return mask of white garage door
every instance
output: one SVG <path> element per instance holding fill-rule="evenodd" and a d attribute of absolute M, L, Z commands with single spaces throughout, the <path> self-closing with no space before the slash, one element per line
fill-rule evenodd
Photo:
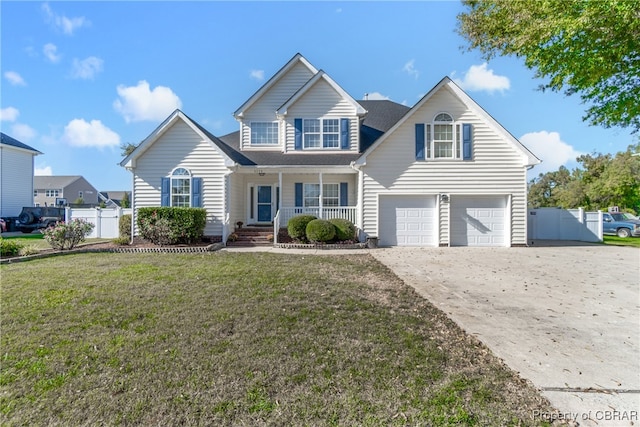
<path fill-rule="evenodd" d="M 506 246 L 506 212 L 507 198 L 503 196 L 469 197 L 451 196 L 451 220 L 450 229 L 452 246 Z"/>
<path fill-rule="evenodd" d="M 382 195 L 379 200 L 379 242 L 381 246 L 436 246 L 436 205 L 434 196 Z"/>

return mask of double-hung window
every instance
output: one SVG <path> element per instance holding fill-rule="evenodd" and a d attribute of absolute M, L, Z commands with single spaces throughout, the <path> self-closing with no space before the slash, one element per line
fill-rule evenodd
<path fill-rule="evenodd" d="M 170 180 L 170 194 L 171 206 L 176 207 L 191 207 L 191 174 L 186 168 L 176 168 L 172 173 Z"/>
<path fill-rule="evenodd" d="M 303 119 L 303 149 L 315 149 L 340 148 L 340 119 Z"/>
<path fill-rule="evenodd" d="M 45 196 L 48 197 L 58 197 L 60 192 L 60 190 L 56 189 L 54 190 L 46 190 L 45 192 Z"/>
<path fill-rule="evenodd" d="M 459 154 L 459 149 L 454 150 L 454 126 L 452 117 L 446 113 L 440 113 L 434 118 L 433 127 L 433 158 L 454 158 L 457 151 Z"/>
<path fill-rule="evenodd" d="M 251 145 L 277 145 L 279 141 L 278 140 L 278 122 L 251 122 Z"/>
<path fill-rule="evenodd" d="M 335 207 L 340 206 L 340 185 L 330 183 L 322 185 L 322 201 L 323 207 Z M 303 207 L 318 207 L 320 198 L 320 184 L 304 184 L 303 197 Z"/>

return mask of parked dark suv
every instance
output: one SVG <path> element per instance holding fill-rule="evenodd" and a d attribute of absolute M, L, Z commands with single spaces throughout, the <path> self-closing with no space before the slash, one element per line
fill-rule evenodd
<path fill-rule="evenodd" d="M 58 222 L 65 222 L 65 209 L 56 207 L 23 207 L 16 223 L 16 228 L 24 233 L 30 233 L 34 230 L 42 229 L 54 226 Z"/>

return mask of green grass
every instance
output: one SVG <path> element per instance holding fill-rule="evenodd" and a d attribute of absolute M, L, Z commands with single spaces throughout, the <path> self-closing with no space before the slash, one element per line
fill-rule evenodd
<path fill-rule="evenodd" d="M 1 235 L 2 239 L 9 240 L 13 242 L 17 243 L 25 247 L 29 246 L 39 250 L 46 249 L 51 249 L 51 245 L 44 239 L 44 235 L 38 232 L 34 232 L 30 234 L 23 234 L 15 236 L 9 236 Z M 114 239 L 98 238 L 90 238 L 85 240 L 81 245 L 92 243 L 108 242 Z"/>
<path fill-rule="evenodd" d="M 640 248 L 640 237 L 636 237 L 622 238 L 615 236 L 604 235 L 603 238 L 605 244 L 621 246 L 629 246 L 636 247 Z"/>
<path fill-rule="evenodd" d="M 259 253 L 213 253 L 193 255 L 149 254 L 76 254 L 2 266 L 2 322 L 0 372 L 0 425 L 258 425 L 471 426 L 546 425 L 532 416 L 534 410 L 549 413 L 551 409 L 537 391 L 510 371 L 474 338 L 469 336 L 369 255 L 313 256 Z"/>

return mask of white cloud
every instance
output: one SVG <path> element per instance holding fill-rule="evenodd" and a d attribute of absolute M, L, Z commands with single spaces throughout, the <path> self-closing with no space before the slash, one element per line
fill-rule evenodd
<path fill-rule="evenodd" d="M 4 77 L 9 81 L 9 83 L 15 86 L 26 86 L 26 83 L 20 74 L 16 72 L 12 71 L 7 71 L 4 73 Z"/>
<path fill-rule="evenodd" d="M 251 70 L 250 75 L 251 78 L 259 81 L 263 81 L 264 79 L 264 70 Z"/>
<path fill-rule="evenodd" d="M 171 112 L 182 107 L 181 99 L 169 88 L 164 86 L 158 86 L 151 90 L 148 82 L 143 80 L 139 82 L 137 86 L 130 86 L 118 85 L 117 91 L 120 98 L 113 102 L 114 107 L 116 111 L 123 115 L 127 123 L 141 121 L 157 121 L 164 120 Z"/>
<path fill-rule="evenodd" d="M 416 80 L 419 76 L 419 72 L 415 67 L 415 59 L 412 59 L 406 63 L 403 67 L 403 71 L 404 71 L 411 76 L 413 76 Z"/>
<path fill-rule="evenodd" d="M 51 166 L 46 166 L 40 167 L 36 166 L 34 170 L 34 175 L 39 176 L 52 176 L 53 172 Z"/>
<path fill-rule="evenodd" d="M 11 126 L 12 132 L 12 136 L 16 139 L 22 142 L 28 142 L 32 140 L 37 134 L 35 130 L 29 126 L 25 124 L 20 123 L 16 123 Z"/>
<path fill-rule="evenodd" d="M 102 59 L 92 56 L 83 60 L 79 60 L 74 58 L 73 62 L 72 77 L 77 78 L 88 80 L 92 80 L 96 74 L 103 70 L 103 65 L 104 61 Z"/>
<path fill-rule="evenodd" d="M 73 119 L 65 126 L 62 140 L 72 146 L 81 147 L 96 147 L 100 148 L 109 147 L 116 147 L 120 145 L 120 139 L 119 135 L 107 127 L 99 120 L 92 120 L 88 122 L 83 119 Z"/>
<path fill-rule="evenodd" d="M 19 115 L 19 110 L 13 107 L 5 107 L 7 108 L 0 109 L 0 121 L 7 121 L 12 122 L 16 121 Z"/>
<path fill-rule="evenodd" d="M 366 94 L 364 99 L 369 100 L 390 100 L 390 98 L 378 92 L 374 92 Z"/>
<path fill-rule="evenodd" d="M 518 139 L 523 144 L 540 159 L 542 160 L 542 164 L 538 165 L 533 168 L 531 173 L 535 176 L 539 174 L 558 170 L 560 166 L 565 165 L 568 163 L 575 162 L 575 159 L 583 153 L 577 151 L 570 145 L 562 140 L 558 132 L 539 131 L 525 134 Z"/>
<path fill-rule="evenodd" d="M 56 63 L 60 61 L 61 57 L 62 56 L 57 54 L 57 46 L 51 43 L 48 43 L 44 45 L 43 49 L 43 53 L 48 60 L 53 63 Z"/>
<path fill-rule="evenodd" d="M 457 79 L 454 80 L 459 86 L 465 90 L 472 91 L 486 91 L 490 93 L 497 91 L 502 92 L 510 88 L 510 81 L 508 77 L 496 75 L 492 69 L 488 69 L 488 65 L 486 62 L 480 65 L 472 65 L 465 74 L 463 80 Z"/>
<path fill-rule="evenodd" d="M 72 35 L 75 30 L 84 26 L 90 25 L 90 22 L 84 17 L 77 17 L 69 18 L 63 15 L 59 15 L 54 12 L 51 8 L 47 2 L 42 5 L 42 9 L 45 14 L 47 21 L 59 29 L 65 34 Z"/>

